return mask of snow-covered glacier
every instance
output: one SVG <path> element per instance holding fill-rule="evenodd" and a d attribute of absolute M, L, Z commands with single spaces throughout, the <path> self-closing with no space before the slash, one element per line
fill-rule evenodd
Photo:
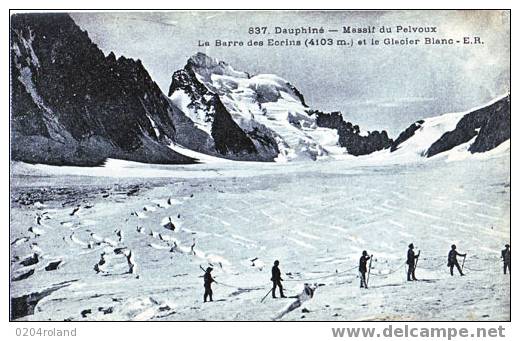
<path fill-rule="evenodd" d="M 510 320 L 510 277 L 502 273 L 500 251 L 510 240 L 510 154 L 507 147 L 450 161 L 451 153 L 417 162 L 396 163 L 394 159 L 370 156 L 333 161 L 281 163 L 222 161 L 210 157 L 198 165 L 151 165 L 110 159 L 104 167 L 62 167 L 13 163 L 11 198 L 11 314 L 14 319 L 31 320 L 384 320 Z M 261 299 L 271 287 L 270 269 L 275 258 L 279 260 L 287 299 Z M 468 255 L 464 267 L 465 277 L 449 276 L 446 260 L 451 243 Z M 406 283 L 405 262 L 407 246 L 412 241 L 421 252 L 417 270 L 418 282 Z M 368 289 L 360 289 L 357 274 L 358 260 L 363 249 L 374 255 Z M 215 303 L 203 303 L 202 267 L 212 266 L 217 283 L 213 287 Z M 317 287 L 314 297 L 290 312 L 305 282 Z"/>

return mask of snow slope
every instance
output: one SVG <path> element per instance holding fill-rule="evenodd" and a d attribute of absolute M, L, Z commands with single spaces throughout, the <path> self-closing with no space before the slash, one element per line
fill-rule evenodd
<path fill-rule="evenodd" d="M 492 105 L 500 101 L 508 95 L 504 94 L 482 105 L 463 112 L 449 113 L 434 117 L 423 119 L 423 123 L 416 122 L 415 124 L 419 125 L 419 129 L 414 132 L 413 136 L 398 145 L 396 150 L 392 152 L 393 156 L 398 160 L 403 160 L 416 161 L 420 157 L 427 157 L 427 152 L 431 146 L 441 138 L 445 133 L 454 131 L 461 119 L 467 115 Z M 471 154 L 468 150 L 475 141 L 475 138 L 470 141 L 461 144 L 447 151 L 439 154 L 446 156 L 457 150 L 459 155 L 462 151 L 465 154 Z M 502 147 L 497 153 L 504 149 Z M 387 153 L 385 151 L 379 154 Z M 480 130 L 476 129 L 477 133 Z"/>
<path fill-rule="evenodd" d="M 467 112 L 462 112 L 458 113 L 449 113 L 434 117 L 424 119 L 424 122 L 411 138 L 402 143 L 394 153 L 395 156 L 415 158 L 419 156 L 423 157 L 430 146 L 442 136 L 446 132 L 454 129 L 459 121 Z"/>

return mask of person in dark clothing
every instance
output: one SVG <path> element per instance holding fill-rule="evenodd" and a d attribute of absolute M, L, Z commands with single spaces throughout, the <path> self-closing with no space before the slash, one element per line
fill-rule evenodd
<path fill-rule="evenodd" d="M 406 264 L 408 264 L 407 279 L 407 281 L 415 281 L 417 280 L 415 275 L 416 261 L 420 254 L 420 250 L 417 255 L 415 255 L 413 242 L 412 244 L 409 244 L 409 248 L 407 254 L 407 260 Z"/>
<path fill-rule="evenodd" d="M 359 261 L 360 282 L 360 288 L 368 288 L 367 286 L 366 279 L 367 265 L 367 261 L 371 259 L 372 256 L 368 256 L 368 255 L 367 251 L 363 251 L 362 255 Z"/>
<path fill-rule="evenodd" d="M 456 245 L 452 245 L 448 255 L 448 267 L 450 267 L 450 273 L 452 277 L 453 275 L 453 268 L 456 266 L 461 276 L 465 276 L 464 275 L 460 266 L 457 259 L 457 256 L 464 257 L 466 257 L 466 254 L 461 254 L 456 251 Z"/>
<path fill-rule="evenodd" d="M 511 256 L 510 245 L 506 243 L 504 251 L 503 249 L 501 253 L 501 257 L 503 260 L 503 268 L 504 274 L 507 274 L 507 271 L 508 269 L 510 274 L 511 272 Z"/>
<path fill-rule="evenodd" d="M 281 282 L 283 280 L 281 277 L 281 273 L 279 267 L 279 261 L 275 259 L 274 265 L 272 268 L 272 274 L 271 281 L 273 282 L 272 295 L 273 298 L 276 298 L 275 291 L 277 286 L 279 289 L 281 299 L 286 297 L 283 293 L 283 288 Z"/>
<path fill-rule="evenodd" d="M 211 275 L 211 273 L 213 269 L 212 267 L 208 267 L 205 271 L 204 278 L 204 286 L 205 290 L 204 295 L 204 302 L 206 302 L 208 297 L 209 297 L 209 301 L 213 301 L 212 296 L 213 292 L 212 294 L 211 284 L 215 281 Z"/>

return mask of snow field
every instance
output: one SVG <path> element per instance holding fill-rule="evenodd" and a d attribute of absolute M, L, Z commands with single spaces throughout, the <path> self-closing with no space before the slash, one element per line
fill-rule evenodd
<path fill-rule="evenodd" d="M 11 227 L 12 271 L 16 276 L 27 274 L 26 278 L 12 281 L 12 297 L 55 290 L 38 301 L 33 314 L 21 318 L 31 320 L 140 320 L 157 319 L 180 320 L 269 320 L 277 318 L 291 320 L 473 320 L 508 320 L 510 315 L 509 277 L 501 274 L 500 250 L 509 240 L 509 188 L 508 155 L 498 158 L 455 162 L 433 161 L 426 164 L 386 165 L 355 165 L 346 161 L 308 163 L 283 167 L 253 163 L 235 163 L 232 170 L 224 164 L 195 167 L 157 167 L 163 172 L 171 174 L 172 178 L 123 178 L 126 183 L 143 187 L 136 195 L 116 194 L 105 197 L 90 194 L 87 201 L 61 206 L 65 201 L 59 198 L 38 205 L 13 207 Z M 260 301 L 270 288 L 270 268 L 275 259 L 279 260 L 287 296 L 299 296 L 305 283 L 317 284 L 314 296 L 295 309 L 282 314 L 296 299 Z M 459 251 L 468 254 L 465 264 L 466 277 L 450 276 L 445 262 L 451 243 L 456 243 Z M 421 252 L 417 270 L 418 282 L 407 284 L 404 264 L 407 246 L 412 241 Z M 360 289 L 357 274 L 357 263 L 363 249 L 374 255 L 368 290 Z M 202 304 L 202 270 L 212 265 L 217 283 L 213 285 L 215 303 Z M 110 178 L 78 177 L 84 188 L 95 188 L 99 182 L 110 184 Z M 51 175 L 53 184 L 70 184 L 70 174 Z M 14 189 L 22 190 L 28 186 L 41 186 L 37 176 Z M 44 270 L 47 265 L 60 260 L 56 270 Z M 50 167 L 39 167 L 40 172 L 48 173 Z"/>

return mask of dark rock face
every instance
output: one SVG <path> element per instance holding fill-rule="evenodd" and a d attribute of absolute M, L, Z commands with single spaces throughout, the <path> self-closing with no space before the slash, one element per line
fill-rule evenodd
<path fill-rule="evenodd" d="M 233 120 L 218 96 L 212 98 L 212 106 L 214 109 L 214 115 L 212 129 L 211 133 L 214 140 L 217 151 L 224 155 L 232 153 L 237 154 L 243 153 L 250 154 L 255 154 L 257 151 L 253 143 L 246 134 Z"/>
<path fill-rule="evenodd" d="M 296 88 L 296 87 L 289 83 L 287 83 L 287 85 L 295 94 L 299 99 L 304 106 L 307 107 L 309 106 L 305 103 L 305 101 L 303 94 Z"/>
<path fill-rule="evenodd" d="M 311 115 L 316 115 L 316 122 L 319 127 L 329 128 L 337 130 L 339 137 L 339 142 L 340 146 L 346 148 L 348 153 L 357 156 L 370 154 L 376 151 L 388 148 L 391 146 L 393 141 L 388 136 L 387 132 L 383 130 L 382 132 L 375 131 L 371 132 L 366 136 L 361 136 L 359 126 L 343 120 L 342 114 L 338 112 L 325 113 L 315 110 L 310 110 L 307 112 Z"/>
<path fill-rule="evenodd" d="M 103 53 L 89 38 L 86 32 L 81 30 L 67 14 L 16 14 L 11 17 L 11 74 L 12 108 L 11 115 L 12 159 L 35 163 L 39 162 L 61 165 L 96 165 L 110 157 L 144 162 L 167 163 L 188 163 L 194 161 L 174 152 L 165 145 L 175 139 L 175 127 L 173 123 L 171 104 L 151 78 L 140 62 L 121 57 L 117 60 L 113 54 L 105 57 Z"/>
<path fill-rule="evenodd" d="M 475 153 L 488 151 L 496 147 L 505 141 L 511 138 L 511 111 L 510 94 L 507 97 L 492 105 L 491 114 L 489 118 L 481 129 L 474 143 L 469 148 L 470 152 Z"/>
<path fill-rule="evenodd" d="M 401 144 L 413 136 L 417 130 L 421 127 L 424 122 L 423 120 L 418 120 L 407 128 L 407 129 L 400 133 L 400 134 L 396 140 L 392 143 L 390 150 L 392 152 L 398 149 L 399 145 Z"/>
<path fill-rule="evenodd" d="M 192 101 L 188 106 L 188 107 L 200 110 L 206 110 L 211 107 L 211 102 L 205 97 L 215 97 L 203 84 L 198 81 L 196 76 L 190 66 L 190 59 L 184 69 L 175 71 L 172 76 L 172 82 L 169 87 L 168 96 L 171 96 L 176 90 L 182 90 L 189 95 Z M 208 110 L 208 119 L 212 117 L 213 110 Z"/>
<path fill-rule="evenodd" d="M 471 153 L 489 151 L 510 138 L 510 122 L 511 118 L 510 109 L 510 94 L 500 100 L 488 106 L 467 114 L 459 121 L 455 129 L 442 135 L 440 139 L 433 143 L 426 153 L 428 157 L 444 152 L 469 141 L 476 136 L 475 142 L 471 145 L 469 149 Z"/>

